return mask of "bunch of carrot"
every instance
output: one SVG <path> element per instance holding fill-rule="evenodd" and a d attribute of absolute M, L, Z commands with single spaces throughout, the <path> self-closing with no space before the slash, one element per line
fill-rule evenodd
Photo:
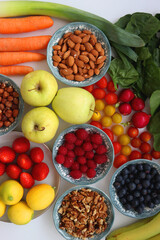
<path fill-rule="evenodd" d="M 20 38 L 0 38 L 0 74 L 9 75 L 24 75 L 34 70 L 32 67 L 27 66 L 15 65 L 17 64 L 34 61 L 40 61 L 46 59 L 46 56 L 43 54 L 29 51 L 35 50 L 39 50 L 47 48 L 47 46 L 51 37 L 50 35 L 44 35 L 42 36 L 35 36 Z M 16 18 L 0 18 L 0 34 L 11 34 L 29 32 L 47 28 L 51 27 L 53 24 L 53 19 L 47 16 L 28 16 L 30 17 Z"/>

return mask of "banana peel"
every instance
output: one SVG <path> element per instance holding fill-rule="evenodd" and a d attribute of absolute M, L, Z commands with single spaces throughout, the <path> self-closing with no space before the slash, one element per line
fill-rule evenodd
<path fill-rule="evenodd" d="M 147 239 L 148 240 L 160 240 L 160 234 L 157 235 L 151 238 Z"/>

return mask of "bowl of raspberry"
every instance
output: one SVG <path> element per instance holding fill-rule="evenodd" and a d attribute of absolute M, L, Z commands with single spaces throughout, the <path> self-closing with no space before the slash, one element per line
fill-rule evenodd
<path fill-rule="evenodd" d="M 59 135 L 54 144 L 52 154 L 52 158 L 56 169 L 62 178 L 74 184 L 79 185 L 85 185 L 92 184 L 102 179 L 108 173 L 112 166 L 114 157 L 114 153 L 113 146 L 109 138 L 103 131 L 96 127 L 88 124 L 82 124 L 76 125 L 70 127 L 66 129 Z"/>
<path fill-rule="evenodd" d="M 116 171 L 112 177 L 109 188 L 111 200 L 115 207 L 123 214 L 127 216 L 139 219 L 150 217 L 154 215 L 160 211 L 160 165 L 152 161 L 143 159 L 139 159 L 137 160 L 133 160 L 124 164 Z"/>

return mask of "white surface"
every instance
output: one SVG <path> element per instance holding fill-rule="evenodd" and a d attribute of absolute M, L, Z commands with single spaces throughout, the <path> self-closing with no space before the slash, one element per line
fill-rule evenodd
<path fill-rule="evenodd" d="M 113 22 L 117 21 L 120 17 L 126 14 L 136 12 L 136 11 L 143 12 L 148 12 L 154 14 L 160 11 L 160 0 L 136 0 L 132 1 L 126 0 L 97 0 L 99 1 L 91 0 L 58 0 L 56 1 L 49 1 L 68 5 L 82 9 L 101 16 Z M 32 221 L 28 224 L 23 226 L 19 226 L 12 224 L 8 223 L 0 222 L 0 239 L 9 240 L 27 240 L 32 239 L 45 240 L 62 240 L 64 239 L 56 230 L 53 224 L 52 217 L 52 212 L 53 206 L 51 206 L 49 210 L 45 212 L 42 216 Z M 66 22 L 59 19 L 54 19 L 55 21 L 54 25 L 51 29 L 24 34 L 18 36 L 27 36 L 51 34 L 52 35 L 59 27 L 63 26 Z M 115 209 L 115 221 L 112 230 L 118 227 L 123 226 L 130 223 L 136 221 L 128 217 L 126 217 L 121 214 Z M 109 175 L 102 180 L 97 183 L 92 185 L 99 188 L 108 194 L 108 188 L 111 177 L 114 170 L 113 168 Z M 46 61 L 42 61 L 33 64 L 29 63 L 28 66 L 33 66 L 35 70 L 41 69 L 49 71 Z M 62 193 L 73 185 L 63 180 L 61 180 L 60 190 L 58 196 L 62 194 Z M 65 128 L 70 125 L 60 120 L 60 126 L 58 132 L 56 136 Z M 13 77 L 12 79 L 20 86 L 22 78 L 20 77 Z M 46 144 L 51 148 L 54 142 L 54 138 L 53 140 Z M 30 108 L 25 105 L 25 112 Z M 20 125 L 16 130 L 21 130 Z M 59 88 L 63 85 L 59 83 Z M 0 35 L 0 37 L 5 37 L 4 35 Z M 42 53 L 47 51 L 39 51 Z"/>

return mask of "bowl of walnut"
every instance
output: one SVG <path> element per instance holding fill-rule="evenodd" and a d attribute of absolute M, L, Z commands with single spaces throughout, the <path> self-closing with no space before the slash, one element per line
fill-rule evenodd
<path fill-rule="evenodd" d="M 85 22 L 72 22 L 57 30 L 53 35 L 48 45 L 47 50 L 47 59 L 48 65 L 51 71 L 56 78 L 67 85 L 81 87 L 88 86 L 95 83 L 101 79 L 105 74 L 110 66 L 111 58 L 111 49 L 110 44 L 106 36 L 100 29 L 93 25 Z"/>
<path fill-rule="evenodd" d="M 20 121 L 23 113 L 24 105 L 23 99 L 22 99 L 19 87 L 16 84 L 16 83 L 6 76 L 0 74 L 0 136 L 4 135 L 16 128 Z"/>
<path fill-rule="evenodd" d="M 111 201 L 107 195 L 102 191 L 98 189 L 91 187 L 81 186 L 72 188 L 68 190 L 56 201 L 53 212 L 53 218 L 54 224 L 59 233 L 66 239 L 71 240 L 75 240 L 86 239 L 90 240 L 92 239 L 97 240 L 101 239 L 108 234 L 113 224 L 114 220 L 114 212 Z"/>

